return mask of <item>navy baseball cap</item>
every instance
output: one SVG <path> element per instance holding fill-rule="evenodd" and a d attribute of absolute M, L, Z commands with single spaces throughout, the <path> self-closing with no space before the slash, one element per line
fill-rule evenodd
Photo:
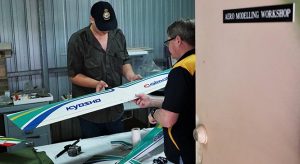
<path fill-rule="evenodd" d="M 108 31 L 116 29 L 118 25 L 117 26 L 117 21 L 115 13 L 113 8 L 110 3 L 102 1 L 99 1 L 92 6 L 91 11 L 91 15 L 94 19 L 97 27 L 100 31 Z"/>

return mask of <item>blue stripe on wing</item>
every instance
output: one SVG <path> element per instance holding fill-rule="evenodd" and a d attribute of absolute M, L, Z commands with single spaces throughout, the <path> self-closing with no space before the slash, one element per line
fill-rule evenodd
<path fill-rule="evenodd" d="M 68 101 L 66 102 L 51 108 L 33 120 L 25 127 L 24 128 L 23 130 L 28 131 L 29 131 L 35 128 L 44 120 L 52 113 L 58 109 L 62 106 L 69 103 L 76 101 L 80 99 L 82 99 L 96 95 L 99 95 L 111 92 L 115 91 L 113 90 L 115 89 L 110 89 L 99 93 L 95 93 L 91 94 L 88 96 L 84 96 L 73 99 L 74 100 L 70 99 L 73 101 Z"/>

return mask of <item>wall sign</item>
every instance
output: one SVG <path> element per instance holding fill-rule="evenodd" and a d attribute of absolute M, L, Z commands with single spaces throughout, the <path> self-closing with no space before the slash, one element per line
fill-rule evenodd
<path fill-rule="evenodd" d="M 223 23 L 239 23 L 260 22 L 293 22 L 294 16 L 294 3 L 290 4 L 279 5 L 269 6 L 255 7 L 247 8 L 233 9 L 223 10 Z"/>

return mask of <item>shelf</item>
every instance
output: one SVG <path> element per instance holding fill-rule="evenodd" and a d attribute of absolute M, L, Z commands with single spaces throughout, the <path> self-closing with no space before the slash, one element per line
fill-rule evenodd
<path fill-rule="evenodd" d="M 11 57 L 11 51 L 12 47 L 10 43 L 0 43 L 0 58 L 6 58 Z"/>
<path fill-rule="evenodd" d="M 150 48 L 140 47 L 142 48 L 129 48 L 127 49 L 129 56 L 141 56 L 149 54 L 150 50 L 151 51 L 153 50 Z"/>

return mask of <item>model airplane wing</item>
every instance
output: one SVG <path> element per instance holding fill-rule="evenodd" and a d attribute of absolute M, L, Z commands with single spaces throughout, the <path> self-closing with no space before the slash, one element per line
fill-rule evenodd
<path fill-rule="evenodd" d="M 125 156 L 115 155 L 97 155 L 93 157 L 89 160 L 84 163 L 87 164 L 92 164 L 99 163 L 103 164 L 108 162 L 113 163 L 117 162 L 117 164 L 137 164 L 141 163 L 142 159 L 151 152 L 158 147 L 163 144 L 163 131 L 161 126 L 157 126 L 151 130 L 130 152 L 126 155 Z"/>
<path fill-rule="evenodd" d="M 133 81 L 117 87 L 100 92 L 90 94 L 76 98 L 47 105 L 7 115 L 8 119 L 21 129 L 26 131 L 31 130 L 35 128 L 54 123 L 60 121 L 75 117 L 98 110 L 119 104 L 133 100 L 136 98 L 135 95 L 141 93 L 147 94 L 165 87 L 167 80 L 168 74 L 171 69 L 169 69 L 139 80 Z"/>
<path fill-rule="evenodd" d="M 20 143 L 24 141 L 24 140 L 19 139 L 15 138 L 10 138 L 2 136 L 0 136 L 0 146 L 7 147 L 13 146 Z"/>

